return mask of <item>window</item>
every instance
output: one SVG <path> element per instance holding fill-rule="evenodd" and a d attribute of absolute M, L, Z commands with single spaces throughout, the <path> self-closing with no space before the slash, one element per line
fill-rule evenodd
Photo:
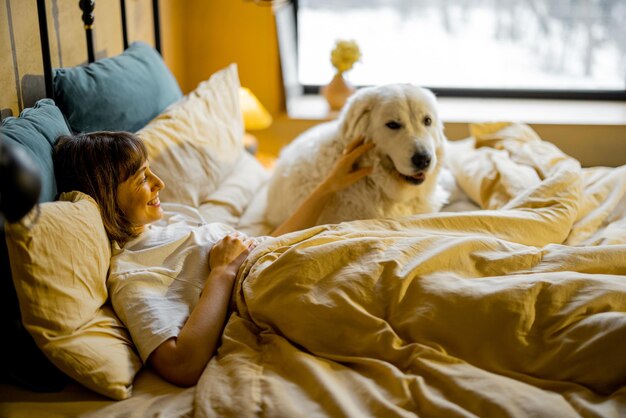
<path fill-rule="evenodd" d="M 334 71 L 330 63 L 330 53 L 337 39 L 355 40 L 360 46 L 362 58 L 347 75 L 350 82 L 359 86 L 401 82 L 407 82 L 431 88 L 440 96 L 533 97 L 610 99 L 626 100 L 626 0 L 303 0 L 294 1 L 297 59 L 297 83 L 312 93 L 331 79 Z"/>

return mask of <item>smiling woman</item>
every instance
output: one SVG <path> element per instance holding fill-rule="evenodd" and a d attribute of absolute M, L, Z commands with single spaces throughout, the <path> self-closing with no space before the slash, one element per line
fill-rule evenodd
<path fill-rule="evenodd" d="M 99 205 L 105 228 L 110 239 L 121 244 L 138 235 L 142 230 L 137 228 L 139 222 L 156 220 L 160 218 L 160 206 L 147 206 L 147 202 L 155 198 L 158 191 L 164 187 L 162 181 L 151 173 L 147 165 L 148 153 L 143 143 L 133 134 L 125 132 L 111 132 L 101 131 L 93 133 L 59 137 L 54 153 L 55 176 L 59 193 L 75 190 L 82 192 L 94 198 Z M 144 174 L 151 177 L 149 183 L 143 183 Z"/>
<path fill-rule="evenodd" d="M 138 233 L 142 232 L 145 226 L 150 223 L 159 220 L 163 215 L 163 211 L 161 208 L 158 192 L 165 187 L 164 182 L 150 170 L 148 162 L 146 160 L 140 168 L 117 187 L 117 202 L 121 211 L 134 227 Z"/>
<path fill-rule="evenodd" d="M 159 196 L 165 185 L 151 170 L 147 158 L 147 149 L 140 138 L 133 133 L 102 131 L 60 138 L 54 150 L 54 164 L 60 192 L 75 190 L 91 196 L 98 206 L 112 249 L 107 285 L 113 308 L 129 331 L 143 361 L 150 364 L 160 376 L 171 383 L 181 386 L 194 385 L 218 346 L 237 272 L 249 253 L 257 245 L 255 240 L 233 230 L 231 226 L 202 217 L 196 208 L 187 206 L 183 213 L 164 215 Z M 309 227 L 332 194 L 360 179 L 368 170 L 353 169 L 354 160 L 368 148 L 359 143 L 337 162 L 326 178 L 310 196 L 273 234 L 281 234 Z"/>

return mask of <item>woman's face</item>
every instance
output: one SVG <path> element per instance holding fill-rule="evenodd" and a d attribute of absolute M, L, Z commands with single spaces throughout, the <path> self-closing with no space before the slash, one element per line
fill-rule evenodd
<path fill-rule="evenodd" d="M 117 204 L 129 221 L 140 230 L 147 224 L 159 220 L 163 214 L 159 198 L 159 191 L 163 189 L 165 185 L 161 179 L 151 172 L 147 160 L 138 170 L 125 181 L 119 184 L 117 190 Z"/>

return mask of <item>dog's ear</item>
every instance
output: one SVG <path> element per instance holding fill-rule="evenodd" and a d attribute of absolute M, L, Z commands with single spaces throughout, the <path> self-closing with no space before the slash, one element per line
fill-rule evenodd
<path fill-rule="evenodd" d="M 350 97 L 344 107 L 340 116 L 342 137 L 346 140 L 349 141 L 365 133 L 369 124 L 370 114 L 374 101 L 374 87 L 366 87 L 360 89 Z"/>
<path fill-rule="evenodd" d="M 444 131 L 444 125 L 442 121 L 440 120 L 438 116 L 437 117 L 437 126 L 435 132 L 436 139 L 438 143 L 439 144 L 443 146 L 447 143 L 447 138 Z"/>
<path fill-rule="evenodd" d="M 435 140 L 439 146 L 438 149 L 444 149 L 447 143 L 447 139 L 444 132 L 444 126 L 443 122 L 440 118 L 437 110 L 437 99 L 433 92 L 426 88 L 420 88 L 426 96 L 428 96 L 432 103 L 434 104 L 435 114 L 433 115 L 436 122 L 435 131 Z"/>
<path fill-rule="evenodd" d="M 445 135 L 443 122 L 438 121 L 438 125 L 435 131 L 435 140 L 437 141 L 436 152 L 437 158 L 439 162 L 443 162 L 447 153 L 448 145 L 447 137 Z"/>

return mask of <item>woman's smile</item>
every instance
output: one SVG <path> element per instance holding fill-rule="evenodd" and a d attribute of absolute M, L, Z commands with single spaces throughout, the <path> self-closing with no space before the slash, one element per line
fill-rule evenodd
<path fill-rule="evenodd" d="M 150 170 L 147 160 L 137 171 L 126 180 L 119 184 L 117 192 L 117 202 L 120 209 L 128 221 L 137 228 L 142 228 L 147 224 L 154 222 L 162 218 L 163 212 L 160 204 L 159 191 L 165 187 L 163 181 Z"/>
<path fill-rule="evenodd" d="M 155 198 L 148 202 L 148 205 L 151 206 L 155 206 L 160 207 L 160 200 L 158 194 Z"/>

